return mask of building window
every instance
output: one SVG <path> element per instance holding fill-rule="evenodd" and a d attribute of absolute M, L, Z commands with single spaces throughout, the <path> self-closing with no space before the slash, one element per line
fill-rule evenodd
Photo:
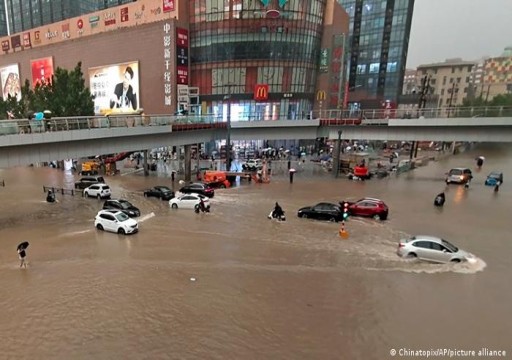
<path fill-rule="evenodd" d="M 369 73 L 378 73 L 379 69 L 379 63 L 371 63 L 369 69 Z"/>

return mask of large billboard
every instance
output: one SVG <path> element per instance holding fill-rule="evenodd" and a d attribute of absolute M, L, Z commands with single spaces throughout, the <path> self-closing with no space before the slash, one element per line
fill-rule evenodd
<path fill-rule="evenodd" d="M 45 57 L 47 58 L 42 58 L 34 60 L 31 60 L 32 84 L 34 88 L 41 82 L 51 82 L 52 77 L 54 74 L 53 61 L 53 57 Z"/>
<path fill-rule="evenodd" d="M 13 64 L 0 68 L 0 79 L 3 99 L 7 101 L 9 94 L 11 97 L 15 97 L 19 101 L 21 98 L 21 83 L 19 73 L 19 68 L 18 64 Z"/>
<path fill-rule="evenodd" d="M 102 66 L 89 69 L 90 90 L 94 98 L 95 113 L 100 115 L 123 113 L 134 113 L 140 108 L 139 89 L 139 65 L 138 61 L 133 61 L 124 63 Z"/>

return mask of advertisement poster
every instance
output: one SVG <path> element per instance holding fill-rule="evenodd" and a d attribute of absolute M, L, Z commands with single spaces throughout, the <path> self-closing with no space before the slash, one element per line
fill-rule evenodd
<path fill-rule="evenodd" d="M 21 99 L 21 83 L 19 75 L 19 68 L 18 64 L 13 64 L 0 68 L 0 79 L 3 99 L 7 100 L 9 95 L 12 97 L 16 97 L 18 101 Z"/>
<path fill-rule="evenodd" d="M 139 64 L 137 60 L 131 62 L 102 66 L 101 67 L 89 68 L 90 91 L 94 98 L 95 114 L 101 115 L 116 114 L 134 113 L 140 108 L 139 89 Z"/>
<path fill-rule="evenodd" d="M 34 88 L 40 83 L 45 81 L 47 82 L 51 82 L 52 77 L 54 73 L 53 62 L 53 57 L 48 57 L 46 58 L 37 59 L 31 61 L 32 85 Z"/>
<path fill-rule="evenodd" d="M 169 12 L 174 11 L 175 7 L 174 0 L 163 0 L 163 12 Z"/>

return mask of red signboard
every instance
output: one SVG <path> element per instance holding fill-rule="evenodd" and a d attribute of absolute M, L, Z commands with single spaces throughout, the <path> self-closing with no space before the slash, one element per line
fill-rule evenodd
<path fill-rule="evenodd" d="M 20 48 L 21 46 L 21 35 L 11 36 L 11 44 L 13 49 Z"/>
<path fill-rule="evenodd" d="M 267 84 L 256 84 L 254 90 L 254 100 L 260 101 L 267 100 L 268 98 L 269 89 L 269 85 Z"/>
<path fill-rule="evenodd" d="M 175 1 L 173 0 L 163 0 L 163 12 L 170 12 L 175 10 Z"/>
<path fill-rule="evenodd" d="M 32 84 L 34 88 L 38 83 L 45 82 L 50 82 L 54 73 L 53 64 L 53 57 L 46 57 L 48 58 L 43 58 L 31 61 Z"/>
<path fill-rule="evenodd" d="M 26 47 L 31 47 L 31 38 L 30 33 L 24 33 L 23 36 L 23 46 Z"/>
<path fill-rule="evenodd" d="M 177 66 L 177 84 L 184 85 L 188 85 L 188 67 L 186 66 Z"/>
<path fill-rule="evenodd" d="M 189 44 L 188 33 L 188 29 L 178 28 L 176 29 L 177 35 L 177 46 L 186 47 L 188 48 Z"/>
<path fill-rule="evenodd" d="M 10 50 L 10 44 L 9 40 L 3 40 L 2 43 L 2 51 L 5 51 L 6 52 Z"/>
<path fill-rule="evenodd" d="M 128 7 L 124 7 L 126 8 L 121 8 L 120 12 L 121 16 L 121 22 L 125 22 L 129 20 L 129 12 Z"/>

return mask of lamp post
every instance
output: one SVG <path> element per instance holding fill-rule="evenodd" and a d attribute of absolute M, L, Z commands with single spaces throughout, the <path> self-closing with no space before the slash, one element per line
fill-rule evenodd
<path fill-rule="evenodd" d="M 337 150 L 337 159 L 335 169 L 336 169 L 335 178 L 338 178 L 339 176 L 340 169 L 341 153 L 341 148 L 342 148 L 341 144 L 341 140 L 342 130 L 338 130 Z"/>

